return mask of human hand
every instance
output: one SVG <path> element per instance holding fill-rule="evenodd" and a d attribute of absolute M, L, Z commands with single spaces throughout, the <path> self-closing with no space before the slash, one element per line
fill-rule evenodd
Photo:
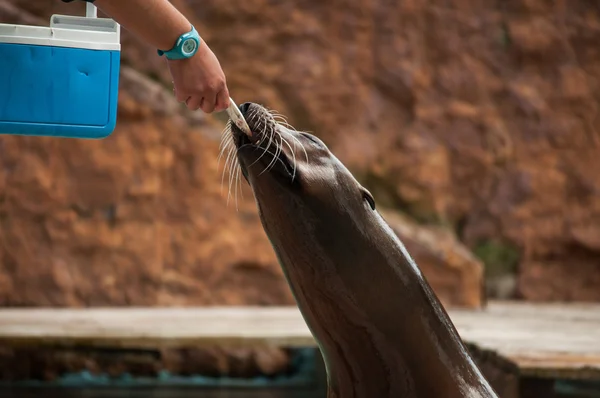
<path fill-rule="evenodd" d="M 167 60 L 169 69 L 173 79 L 174 87 L 174 93 L 178 102 L 185 102 L 186 106 L 191 110 L 196 110 L 200 108 L 207 113 L 225 110 L 229 105 L 229 94 L 224 73 L 215 55 L 205 42 L 201 42 L 198 52 L 190 58 L 177 60 Z"/>

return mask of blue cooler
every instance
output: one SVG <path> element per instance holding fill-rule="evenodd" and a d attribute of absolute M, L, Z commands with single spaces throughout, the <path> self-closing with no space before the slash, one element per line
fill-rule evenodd
<path fill-rule="evenodd" d="M 61 15 L 52 15 L 49 28 L 25 25 L 0 24 L 0 134 L 98 139 L 108 137 L 115 128 L 116 121 L 120 62 L 120 25 L 111 19 L 96 17 L 96 8 L 88 3 L 85 17 Z"/>

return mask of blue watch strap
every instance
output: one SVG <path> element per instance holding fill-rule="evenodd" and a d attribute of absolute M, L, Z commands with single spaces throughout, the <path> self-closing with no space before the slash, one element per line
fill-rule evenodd
<path fill-rule="evenodd" d="M 193 25 L 191 25 L 191 30 L 181 35 L 177 40 L 174 46 L 170 50 L 166 51 L 160 50 L 156 50 L 159 56 L 165 55 L 165 57 L 172 60 L 188 58 L 194 55 L 197 51 L 200 45 L 201 41 L 200 37 L 198 33 Z"/>

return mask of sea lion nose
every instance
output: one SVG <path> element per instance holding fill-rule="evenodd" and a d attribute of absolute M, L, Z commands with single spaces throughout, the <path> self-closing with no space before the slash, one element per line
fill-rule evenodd
<path fill-rule="evenodd" d="M 246 113 L 251 104 L 250 102 L 245 102 L 239 106 L 240 111 L 244 114 Z"/>

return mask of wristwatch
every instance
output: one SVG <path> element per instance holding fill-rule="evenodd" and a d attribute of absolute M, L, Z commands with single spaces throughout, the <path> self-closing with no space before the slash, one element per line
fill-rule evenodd
<path fill-rule="evenodd" d="M 167 51 L 157 50 L 159 56 L 165 55 L 166 59 L 175 60 L 189 58 L 193 56 L 198 50 L 200 43 L 200 38 L 198 33 L 192 24 L 190 31 L 183 34 L 178 38 L 173 48 Z"/>

